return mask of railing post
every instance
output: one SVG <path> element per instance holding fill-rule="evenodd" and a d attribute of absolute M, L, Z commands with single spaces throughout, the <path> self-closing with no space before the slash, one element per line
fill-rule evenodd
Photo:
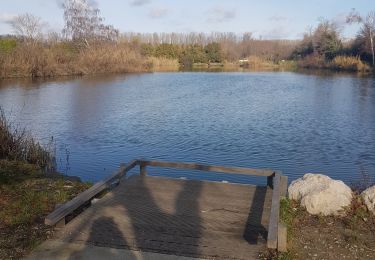
<path fill-rule="evenodd" d="M 280 174 L 276 171 L 275 174 L 273 182 L 273 187 L 271 204 L 271 208 L 269 224 L 267 240 L 267 247 L 273 249 L 277 249 L 278 239 L 278 227 L 279 221 L 280 199 Z"/>
<path fill-rule="evenodd" d="M 143 178 L 144 177 L 147 175 L 146 167 L 146 163 L 141 161 L 140 162 L 140 174 Z"/>
<path fill-rule="evenodd" d="M 281 174 L 280 181 L 280 196 L 283 197 L 287 197 L 288 181 L 288 177 L 284 175 Z"/>
<path fill-rule="evenodd" d="M 273 189 L 273 182 L 275 174 L 275 173 L 272 175 L 267 177 L 267 186 Z"/>

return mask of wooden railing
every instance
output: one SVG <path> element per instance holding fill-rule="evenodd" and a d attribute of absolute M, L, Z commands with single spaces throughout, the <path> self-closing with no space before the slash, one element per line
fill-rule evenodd
<path fill-rule="evenodd" d="M 138 165 L 140 166 L 140 176 L 147 176 L 147 167 L 156 167 L 175 168 L 219 172 L 231 174 L 249 175 L 256 176 L 267 177 L 267 185 L 273 189 L 272 194 L 271 208 L 268 231 L 267 244 L 267 248 L 277 249 L 284 251 L 286 248 L 286 230 L 285 226 L 279 223 L 280 200 L 281 196 L 286 196 L 286 192 L 288 179 L 281 172 L 268 169 L 255 169 L 239 167 L 233 167 L 217 166 L 201 164 L 176 162 L 155 161 L 143 160 L 134 160 L 129 163 L 120 167 L 116 172 L 111 175 L 80 194 L 72 200 L 59 207 L 56 210 L 46 217 L 45 224 L 50 225 L 65 225 L 65 217 L 89 201 L 97 195 L 110 187 L 112 183 L 120 181 L 131 169 Z"/>
<path fill-rule="evenodd" d="M 94 185 L 90 188 L 80 194 L 70 201 L 64 204 L 59 207 L 45 218 L 45 224 L 52 226 L 58 224 L 59 226 L 65 224 L 65 217 L 89 201 L 97 195 L 110 187 L 112 183 L 116 182 L 126 175 L 126 173 L 136 166 L 139 162 L 136 160 L 132 160 L 129 164 L 125 165 L 121 165 L 119 169 L 111 175 L 99 182 Z"/>

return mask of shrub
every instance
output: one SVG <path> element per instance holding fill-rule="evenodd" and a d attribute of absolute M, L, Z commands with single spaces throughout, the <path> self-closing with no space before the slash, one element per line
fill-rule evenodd
<path fill-rule="evenodd" d="M 55 159 L 51 147 L 50 150 L 44 147 L 32 137 L 30 135 L 25 129 L 20 129 L 11 125 L 8 121 L 5 116 L 4 110 L 0 107 L 0 159 L 12 160 L 16 160 L 26 162 L 37 165 L 43 169 L 48 170 L 54 169 L 55 163 Z"/>
<path fill-rule="evenodd" d="M 244 66 L 253 69 L 275 68 L 277 67 L 277 64 L 270 60 L 256 56 L 251 56 L 247 58 L 247 62 L 245 62 Z"/>
<path fill-rule="evenodd" d="M 370 70 L 369 66 L 363 63 L 359 57 L 347 56 L 336 56 L 332 61 L 329 66 L 334 69 L 352 71 L 366 71 Z"/>
<path fill-rule="evenodd" d="M 152 69 L 151 70 L 156 69 L 159 71 L 173 71 L 178 70 L 180 65 L 179 64 L 178 59 L 171 59 L 160 57 L 148 57 L 147 60 L 148 64 L 148 68 Z"/>
<path fill-rule="evenodd" d="M 309 55 L 304 58 L 300 60 L 298 60 L 297 65 L 298 63 L 298 67 L 304 68 L 317 69 L 321 69 L 326 67 L 326 65 L 324 57 L 317 55 Z"/>

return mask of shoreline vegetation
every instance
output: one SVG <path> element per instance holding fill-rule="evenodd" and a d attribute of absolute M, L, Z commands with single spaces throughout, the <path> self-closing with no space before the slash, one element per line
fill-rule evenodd
<path fill-rule="evenodd" d="M 54 171 L 54 156 L 50 146 L 43 146 L 32 137 L 26 130 L 15 127 L 7 120 L 3 111 L 0 106 L 0 259 L 18 259 L 24 256 L 41 243 L 53 234 L 53 229 L 44 224 L 44 218 L 48 214 L 59 204 L 67 202 L 83 191 L 90 187 L 90 184 L 81 182 L 76 178 L 62 175 Z"/>
<path fill-rule="evenodd" d="M 196 33 L 121 33 L 111 25 L 103 24 L 104 18 L 100 16 L 100 10 L 86 0 L 66 0 L 62 5 L 65 27 L 61 32 L 51 31 L 45 33 L 45 22 L 38 17 L 28 13 L 17 16 L 10 23 L 15 34 L 0 36 L 0 79 L 23 77 L 35 78 L 40 77 L 75 76 L 116 73 L 187 70 L 197 68 L 210 68 L 214 67 L 226 69 L 275 70 L 320 69 L 326 70 L 371 73 L 375 72 L 375 21 L 375 12 L 371 12 L 366 16 L 362 16 L 354 10 L 347 16 L 347 24 L 358 23 L 361 27 L 354 39 L 345 39 L 340 35 L 341 28 L 333 21 L 321 19 L 319 24 L 304 34 L 302 40 L 274 40 L 255 38 L 251 32 L 239 34 L 228 32 Z"/>
<path fill-rule="evenodd" d="M 224 71 L 229 70 L 278 70 L 295 71 L 303 69 L 337 71 L 363 73 L 374 73 L 374 69 L 366 62 L 362 60 L 360 56 L 340 55 L 328 60 L 321 56 L 313 54 L 300 58 L 291 58 L 287 56 L 281 56 L 277 59 L 270 57 L 253 54 L 238 60 L 226 57 L 220 44 L 217 44 L 217 54 L 219 58 L 212 61 L 205 57 L 207 53 L 202 51 L 203 59 L 197 58 L 194 51 L 184 53 L 184 49 L 193 46 L 177 46 L 180 50 L 178 55 L 171 55 L 169 50 L 164 53 L 145 53 L 143 48 L 148 48 L 144 44 L 124 42 L 94 42 L 90 48 L 80 48 L 76 42 L 57 42 L 53 44 L 46 44 L 42 42 L 35 42 L 31 44 L 24 40 L 16 38 L 8 38 L 0 37 L 0 79 L 15 78 L 47 78 L 63 76 L 78 76 L 102 74 L 172 71 L 218 68 Z M 162 44 L 153 47 L 170 49 L 176 47 L 174 44 Z M 278 45 L 278 41 L 267 41 L 255 40 L 260 42 Z M 194 45 L 193 48 L 204 49 L 204 45 Z M 4 47 L 5 42 L 11 42 L 11 45 Z M 186 59 L 185 55 L 191 56 Z"/>

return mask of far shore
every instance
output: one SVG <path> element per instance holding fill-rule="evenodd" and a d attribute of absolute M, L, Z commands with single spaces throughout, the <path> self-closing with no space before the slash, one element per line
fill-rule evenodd
<path fill-rule="evenodd" d="M 185 72 L 189 71 L 194 72 L 261 72 L 263 71 L 268 72 L 272 71 L 275 72 L 294 72 L 306 74 L 332 75 L 333 74 L 344 75 L 371 76 L 375 74 L 375 70 L 356 71 L 351 69 L 324 67 L 325 68 L 312 67 L 308 68 L 299 66 L 295 61 L 289 60 L 282 63 L 267 62 L 263 64 L 246 64 L 244 65 L 237 62 L 211 63 L 195 63 L 188 67 L 179 64 L 175 60 L 171 60 L 168 64 L 162 64 L 150 65 L 146 67 L 132 70 L 108 71 L 109 70 L 101 71 L 97 71 L 94 73 L 65 73 L 49 75 L 33 75 L 26 73 L 15 73 L 11 75 L 0 77 L 0 81 L 19 79 L 47 80 L 50 79 L 69 79 L 87 77 L 110 76 L 122 75 L 138 73 L 169 72 Z"/>

